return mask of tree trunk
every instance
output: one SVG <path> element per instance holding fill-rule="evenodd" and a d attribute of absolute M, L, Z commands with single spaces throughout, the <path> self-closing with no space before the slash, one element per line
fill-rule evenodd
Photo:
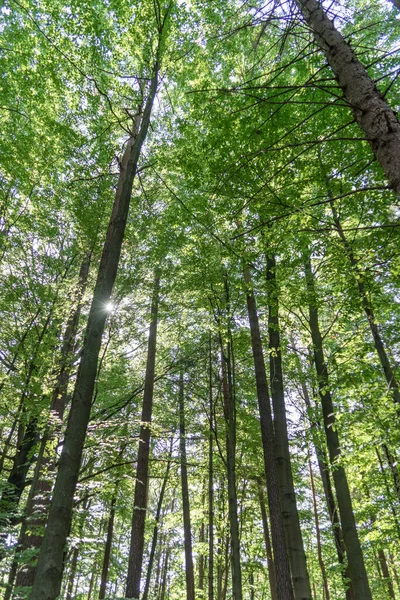
<path fill-rule="evenodd" d="M 186 448 L 185 433 L 184 402 L 184 386 L 183 373 L 181 370 L 179 381 L 179 405 L 180 427 L 180 450 L 181 472 L 182 505 L 183 513 L 184 538 L 185 556 L 186 595 L 187 600 L 195 600 L 195 591 L 194 570 L 192 550 L 192 541 L 189 497 Z"/>
<path fill-rule="evenodd" d="M 372 600 L 363 555 L 360 544 L 353 511 L 351 497 L 346 475 L 344 469 L 340 463 L 340 445 L 335 423 L 335 417 L 332 397 L 329 387 L 329 377 L 323 351 L 322 337 L 320 332 L 313 273 L 311 267 L 311 260 L 309 254 L 304 254 L 304 264 L 309 302 L 309 319 L 311 334 L 314 350 L 314 358 L 318 381 L 319 393 L 321 400 L 325 432 L 329 456 L 336 493 L 342 527 L 344 543 L 346 548 L 349 568 L 349 572 L 355 597 L 356 600 Z"/>
<path fill-rule="evenodd" d="M 309 468 L 311 488 L 315 523 L 317 544 L 317 548 L 318 560 L 321 572 L 324 594 L 324 600 L 330 600 L 330 596 L 324 560 L 323 560 L 321 539 L 319 523 L 319 518 L 318 514 L 317 501 L 315 490 L 313 472 L 312 468 L 311 459 L 309 459 Z"/>
<path fill-rule="evenodd" d="M 290 455 L 286 415 L 283 379 L 279 322 L 279 311 L 278 294 L 276 282 L 276 264 L 274 255 L 267 255 L 267 262 L 269 354 L 271 395 L 273 407 L 276 461 L 280 491 L 281 509 L 286 539 L 286 543 L 295 600 L 311 600 L 311 591 L 304 547 L 296 501 Z"/>
<path fill-rule="evenodd" d="M 247 304 L 251 335 L 252 348 L 254 363 L 262 439 L 269 509 L 271 524 L 271 532 L 276 578 L 277 595 L 280 600 L 293 600 L 293 594 L 288 556 L 286 547 L 285 532 L 281 509 L 278 476 L 276 470 L 276 459 L 274 443 L 274 433 L 269 393 L 260 332 L 255 298 L 251 286 L 250 270 L 246 266 L 243 273 L 246 285 Z"/>
<path fill-rule="evenodd" d="M 394 591 L 393 583 L 390 575 L 388 566 L 385 554 L 382 548 L 378 552 L 378 558 L 380 565 L 381 569 L 382 577 L 385 582 L 389 596 L 392 600 L 396 599 Z"/>
<path fill-rule="evenodd" d="M 56 482 L 47 525 L 41 548 L 33 589 L 30 600 L 55 600 L 60 590 L 62 575 L 63 552 L 67 537 L 72 514 L 73 498 L 78 478 L 90 412 L 101 342 L 107 316 L 106 306 L 109 301 L 117 272 L 122 243 L 124 235 L 133 183 L 142 146 L 147 134 L 151 112 L 158 84 L 159 58 L 156 58 L 150 89 L 141 123 L 129 139 L 123 156 L 116 195 L 104 245 L 83 345 L 82 356 L 78 371 Z"/>
<path fill-rule="evenodd" d="M 357 58 L 349 43 L 347 43 L 332 21 L 327 16 L 321 3 L 316 0 L 295 0 L 305 20 L 313 32 L 315 39 L 330 65 L 358 124 L 365 134 L 376 158 L 380 164 L 389 182 L 390 186 L 396 194 L 400 195 L 400 124 L 395 113 L 388 105 L 364 67 Z"/>
<path fill-rule="evenodd" d="M 116 480 L 113 495 L 111 500 L 110 509 L 107 527 L 107 531 L 105 547 L 102 567 L 101 580 L 99 594 L 99 600 L 104 600 L 106 593 L 106 589 L 108 581 L 108 575 L 111 552 L 111 548 L 113 539 L 115 515 L 115 510 L 118 492 L 119 480 Z"/>
<path fill-rule="evenodd" d="M 261 481 L 258 481 L 258 494 L 261 512 L 265 545 L 266 549 L 267 563 L 268 568 L 269 582 L 271 594 L 271 600 L 278 600 L 276 585 L 275 567 L 274 562 L 271 544 L 268 524 L 268 520 L 264 497 L 263 489 Z"/>
<path fill-rule="evenodd" d="M 382 337 L 380 334 L 373 307 L 371 305 L 365 286 L 365 274 L 359 265 L 352 248 L 345 235 L 333 201 L 331 201 L 331 207 L 334 223 L 350 263 L 351 268 L 355 278 L 359 295 L 363 309 L 367 318 L 375 346 L 388 387 L 391 391 L 395 403 L 400 417 L 400 388 L 389 360 Z"/>
<path fill-rule="evenodd" d="M 141 575 L 143 559 L 145 522 L 148 496 L 149 462 L 154 383 L 157 333 L 160 278 L 160 272 L 158 266 L 155 271 L 154 287 L 151 310 L 151 322 L 149 331 L 147 360 L 139 441 L 134 500 L 127 581 L 126 592 L 126 598 L 139 599 Z"/>
<path fill-rule="evenodd" d="M 151 578 L 158 537 L 158 531 L 164 497 L 166 488 L 168 481 L 170 471 L 173 443 L 173 439 L 172 437 L 167 465 L 161 489 L 156 511 L 155 524 L 153 530 L 153 534 L 150 553 L 145 586 L 142 598 L 142 600 L 147 600 L 149 592 Z"/>
<path fill-rule="evenodd" d="M 51 456 L 46 456 L 46 447 L 48 443 L 59 438 L 65 409 L 67 401 L 68 384 L 72 365 L 73 355 L 80 315 L 82 298 L 85 291 L 90 265 L 90 253 L 81 264 L 75 300 L 77 304 L 69 316 L 63 338 L 60 360 L 60 368 L 55 387 L 53 391 L 50 409 L 51 416 L 49 424 L 41 442 L 34 481 L 26 511 L 26 524 L 21 544 L 21 552 L 28 550 L 39 550 L 42 542 L 42 531 L 46 522 L 49 506 L 49 498 L 52 486 L 52 479 L 56 470 L 57 455 L 53 451 Z M 36 556 L 35 554 L 26 566 L 19 570 L 16 583 L 17 586 L 32 586 L 34 581 Z"/>
<path fill-rule="evenodd" d="M 209 343 L 209 417 L 210 421 L 209 428 L 208 467 L 209 465 L 208 478 L 208 513 L 209 517 L 208 526 L 208 600 L 214 600 L 214 496 L 213 449 L 213 417 L 214 413 L 213 392 L 213 380 L 212 357 L 212 340 L 210 332 Z"/>
<path fill-rule="evenodd" d="M 231 540 L 232 596 L 234 600 L 242 600 L 242 577 L 241 570 L 239 529 L 237 509 L 238 505 L 237 499 L 236 480 L 236 415 L 231 368 L 231 355 L 230 340 L 227 343 L 227 354 L 225 357 L 222 345 L 221 346 L 222 389 L 224 401 L 224 407 L 226 427 L 227 474 L 228 484 L 228 510 Z"/>

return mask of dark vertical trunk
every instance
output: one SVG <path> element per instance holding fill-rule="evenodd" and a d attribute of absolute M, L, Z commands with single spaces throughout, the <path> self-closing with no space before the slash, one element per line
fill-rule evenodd
<path fill-rule="evenodd" d="M 276 459 L 274 443 L 274 432 L 269 393 L 260 332 L 255 298 L 252 289 L 249 269 L 245 267 L 244 274 L 246 286 L 247 304 L 251 335 L 252 350 L 253 354 L 262 439 L 269 508 L 271 523 L 271 532 L 276 578 L 277 593 L 279 600 L 293 600 L 293 594 L 288 556 L 286 548 L 285 533 L 281 509 L 278 477 L 276 467 Z"/>
<path fill-rule="evenodd" d="M 340 463 L 340 447 L 338 435 L 335 425 L 335 412 L 329 385 L 329 377 L 323 351 L 322 337 L 320 331 L 315 289 L 310 257 L 308 253 L 304 258 L 304 264 L 309 302 L 309 319 L 311 334 L 314 350 L 314 358 L 318 381 L 319 393 L 321 401 L 325 433 L 326 437 L 330 463 L 333 467 L 332 472 L 335 487 L 343 533 L 343 537 L 348 557 L 349 572 L 355 597 L 356 600 L 372 600 L 365 564 L 356 526 L 351 497 L 346 475 L 344 470 Z"/>
<path fill-rule="evenodd" d="M 317 504 L 317 500 L 315 490 L 313 472 L 312 467 L 311 460 L 309 460 L 309 468 L 311 488 L 315 523 L 317 544 L 317 548 L 318 560 L 321 572 L 324 594 L 324 600 L 330 600 L 330 596 L 327 577 L 326 572 L 325 564 L 323 558 L 322 551 L 321 536 L 320 532 L 318 511 Z"/>
<path fill-rule="evenodd" d="M 361 304 L 368 321 L 377 354 L 389 389 L 390 389 L 400 415 L 400 388 L 389 360 L 382 337 L 379 330 L 376 317 L 365 287 L 365 274 L 359 265 L 352 248 L 345 235 L 333 201 L 332 200 L 331 206 L 334 223 L 350 263 L 355 279 Z"/>
<path fill-rule="evenodd" d="M 387 104 L 383 96 L 378 90 L 374 81 L 357 58 L 350 45 L 336 28 L 325 12 L 321 3 L 316 0 L 295 0 L 305 20 L 312 30 L 316 41 L 320 47 L 331 67 L 357 122 L 364 133 L 394 192 L 400 195 L 400 124 L 396 115 Z"/>
<path fill-rule="evenodd" d="M 228 490 L 228 510 L 231 540 L 232 591 L 234 600 L 242 600 L 242 577 L 241 572 L 240 549 L 239 529 L 237 509 L 238 505 L 237 499 L 236 478 L 236 414 L 231 371 L 231 354 L 230 341 L 227 342 L 227 355 L 225 356 L 221 345 L 222 388 L 224 400 L 224 407 L 226 427 L 227 468 Z"/>
<path fill-rule="evenodd" d="M 72 311 L 68 320 L 63 338 L 60 360 L 60 368 L 55 387 L 53 391 L 50 409 L 50 422 L 41 442 L 34 480 L 26 510 L 26 526 L 23 533 L 21 543 L 21 552 L 31 549 L 31 558 L 28 564 L 18 571 L 16 586 L 32 586 L 34 581 L 37 552 L 40 548 L 42 540 L 42 531 L 46 522 L 49 506 L 49 499 L 52 486 L 52 481 L 56 468 L 57 457 L 54 451 L 50 454 L 46 455 L 46 446 L 60 436 L 67 399 L 68 385 L 73 359 L 73 354 L 80 315 L 82 298 L 85 291 L 90 265 L 90 253 L 81 264 L 75 301 L 77 304 Z"/>
<path fill-rule="evenodd" d="M 279 323 L 279 311 L 278 294 L 276 282 L 276 263 L 274 255 L 267 255 L 268 306 L 268 320 L 271 394 L 273 407 L 276 462 L 277 460 L 277 472 L 280 488 L 281 511 L 285 530 L 286 542 L 295 600 L 311 600 L 311 591 L 304 547 L 296 501 L 290 455 L 285 404 Z"/>
<path fill-rule="evenodd" d="M 181 370 L 179 381 L 179 405 L 180 427 L 180 450 L 181 472 L 182 505 L 183 513 L 184 538 L 185 558 L 186 592 L 187 600 L 195 600 L 195 593 L 194 570 L 192 550 L 192 541 L 189 497 L 186 448 L 185 431 L 184 398 L 184 386 L 183 373 Z"/>
<path fill-rule="evenodd" d="M 168 460 L 166 469 L 157 505 L 155 520 L 155 524 L 153 529 L 153 533 L 150 554 L 146 577 L 146 581 L 144 590 L 142 600 L 147 600 L 149 592 L 151 578 L 154 561 L 155 553 L 157 545 L 159 524 L 161 516 L 161 512 L 165 493 L 170 471 L 173 442 L 173 437 L 171 441 Z"/>
<path fill-rule="evenodd" d="M 396 599 L 394 591 L 393 583 L 391 578 L 384 550 L 381 548 L 378 552 L 378 559 L 380 564 L 382 576 L 385 582 L 389 596 L 392 600 Z"/>
<path fill-rule="evenodd" d="M 66 600 L 73 600 L 73 593 L 74 589 L 76 572 L 77 568 L 79 552 L 79 545 L 73 548 L 71 561 L 70 565 L 71 565 L 69 573 L 68 587 L 66 593 Z"/>
<path fill-rule="evenodd" d="M 170 550 L 169 547 L 167 547 L 165 555 L 163 567 L 162 572 L 162 579 L 160 587 L 159 600 L 165 600 L 166 591 L 168 576 L 168 570 L 170 554 Z"/>
<path fill-rule="evenodd" d="M 143 559 L 145 523 L 148 494 L 149 464 L 151 429 L 153 403 L 154 381 L 156 351 L 160 274 L 158 267 L 155 272 L 154 287 L 151 310 L 151 322 L 149 331 L 147 360 L 139 441 L 134 500 L 128 569 L 126 592 L 126 598 L 139 599 L 141 575 Z"/>
<path fill-rule="evenodd" d="M 208 523 L 208 600 L 214 600 L 214 494 L 213 451 L 213 416 L 214 412 L 213 393 L 213 380 L 212 357 L 212 340 L 210 332 L 209 343 L 209 412 L 210 426 L 209 431 L 208 464 L 209 468 L 208 475 L 208 514 L 209 518 Z"/>
<path fill-rule="evenodd" d="M 276 585 L 275 567 L 274 562 L 271 544 L 267 513 L 265 504 L 263 488 L 260 480 L 258 483 L 258 494 L 261 512 L 265 545 L 266 549 L 267 562 L 268 570 L 269 582 L 271 594 L 271 600 L 278 600 Z"/>
<path fill-rule="evenodd" d="M 99 594 L 99 600 L 104 600 L 106 593 L 106 589 L 108 581 L 108 575 L 111 552 L 112 543 L 113 539 L 115 515 L 115 510 L 118 492 L 119 480 L 115 481 L 115 487 L 111 501 L 108 521 L 107 526 L 106 542 L 105 544 L 102 568 L 101 579 Z"/>
<path fill-rule="evenodd" d="M 30 600 L 55 600 L 59 593 L 61 584 L 63 564 L 63 554 L 72 514 L 73 498 L 78 478 L 90 412 L 101 342 L 107 316 L 106 305 L 109 301 L 116 276 L 128 213 L 132 187 L 142 146 L 147 134 L 150 121 L 150 116 L 158 84 L 159 58 L 157 58 L 154 69 L 149 93 L 141 122 L 128 141 L 123 157 L 115 199 L 104 245 L 83 345 L 82 356 L 78 371 L 57 477 L 47 525 L 41 548 L 33 589 Z"/>
<path fill-rule="evenodd" d="M 324 448 L 321 448 L 318 436 L 318 432 L 321 427 L 320 422 L 313 420 L 311 424 L 311 431 L 320 475 L 322 483 L 333 535 L 339 564 L 343 567 L 341 571 L 343 582 L 346 592 L 346 600 L 354 600 L 354 596 L 348 569 L 348 565 L 344 566 L 346 562 L 346 555 L 342 532 L 330 475 L 327 456 Z M 312 406 L 307 387 L 305 383 L 300 360 L 296 352 L 297 359 L 302 381 L 301 385 L 303 396 L 307 409 L 312 413 Z M 295 347 L 294 341 L 292 344 Z"/>

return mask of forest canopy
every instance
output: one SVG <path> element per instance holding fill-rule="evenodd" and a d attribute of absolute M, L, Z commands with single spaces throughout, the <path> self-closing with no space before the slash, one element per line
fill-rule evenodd
<path fill-rule="evenodd" d="M 399 1 L 331 0 L 4 0 L 0 13 L 0 597 L 6 600 L 122 600 L 394 600 L 400 597 L 400 473 L 398 468 L 400 399 L 400 160 Z"/>

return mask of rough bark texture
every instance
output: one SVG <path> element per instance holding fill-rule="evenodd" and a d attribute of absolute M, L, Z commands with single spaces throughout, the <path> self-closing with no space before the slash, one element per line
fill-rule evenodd
<path fill-rule="evenodd" d="M 329 19 L 320 3 L 316 0 L 295 0 L 306 22 L 312 30 L 316 40 L 331 67 L 357 122 L 363 131 L 394 192 L 400 195 L 400 123 L 395 113 L 388 105 L 364 67 L 357 58 L 349 43 L 347 43 L 341 34 L 335 27 L 333 22 Z"/>
<path fill-rule="evenodd" d="M 277 471 L 280 489 L 281 508 L 284 527 L 294 595 L 296 600 L 311 600 L 311 591 L 304 547 L 296 501 L 290 455 L 286 415 L 283 379 L 279 325 L 279 311 L 276 280 L 276 264 L 274 255 L 267 255 L 268 304 L 268 318 L 270 377 L 271 391 L 274 419 L 275 447 L 277 466 Z"/>
<path fill-rule="evenodd" d="M 319 393 L 321 402 L 326 439 L 339 510 L 344 542 L 348 558 L 349 572 L 354 594 L 356 600 L 372 600 L 365 564 L 356 526 L 351 497 L 346 475 L 344 470 L 340 463 L 340 447 L 338 435 L 335 425 L 335 412 L 331 393 L 329 389 L 329 376 L 323 350 L 322 338 L 319 327 L 319 321 L 314 282 L 314 277 L 312 272 L 310 255 L 306 253 L 304 257 L 304 264 L 309 302 L 309 319 L 311 334 L 314 350 L 314 358 L 318 381 Z"/>
<path fill-rule="evenodd" d="M 151 86 L 140 126 L 128 141 L 123 157 L 115 199 L 104 245 L 83 345 L 82 357 L 79 367 L 56 482 L 47 525 L 41 548 L 33 589 L 30 600 L 55 600 L 59 594 L 62 576 L 63 554 L 71 518 L 74 492 L 76 488 L 89 418 L 102 336 L 107 316 L 106 305 L 109 301 L 116 276 L 129 208 L 132 187 L 142 146 L 147 134 L 150 121 L 150 116 L 157 88 L 159 66 L 158 61 L 155 66 Z"/>
<path fill-rule="evenodd" d="M 183 373 L 181 370 L 179 382 L 179 405 L 180 427 L 180 445 L 181 479 L 182 501 L 184 537 L 185 561 L 186 591 L 187 600 L 195 600 L 195 590 L 194 569 L 192 549 L 192 540 L 189 495 L 187 467 L 186 442 L 185 436 L 184 387 Z"/>
<path fill-rule="evenodd" d="M 262 344 L 255 298 L 252 289 L 249 269 L 245 267 L 244 272 L 245 281 L 247 288 L 247 303 L 251 334 L 252 349 L 254 362 L 263 449 L 269 508 L 271 523 L 271 532 L 276 578 L 277 595 L 280 600 L 294 600 L 289 563 L 286 546 L 285 533 L 281 509 L 278 476 L 276 470 L 276 459 L 274 443 L 274 433 L 269 393 Z"/>
<path fill-rule="evenodd" d="M 159 269 L 156 269 L 151 310 L 151 322 L 149 331 L 147 360 L 139 440 L 137 464 L 132 523 L 128 569 L 126 592 L 126 598 L 139 599 L 141 575 L 143 559 L 145 523 L 146 516 L 148 493 L 149 462 L 153 399 L 157 332 L 160 277 Z"/>

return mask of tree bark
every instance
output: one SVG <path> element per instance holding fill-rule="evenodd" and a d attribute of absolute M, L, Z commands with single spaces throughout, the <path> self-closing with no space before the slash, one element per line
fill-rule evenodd
<path fill-rule="evenodd" d="M 179 405 L 180 427 L 180 450 L 181 472 L 182 505 L 183 513 L 184 540 L 185 556 L 186 595 L 187 600 L 195 600 L 195 590 L 194 569 L 192 549 L 192 539 L 190 513 L 189 494 L 187 468 L 187 458 L 186 451 L 185 428 L 184 403 L 184 386 L 183 373 L 181 370 L 179 381 Z"/>
<path fill-rule="evenodd" d="M 99 600 L 104 600 L 106 593 L 106 589 L 108 581 L 108 575 L 111 552 L 111 548 L 113 539 L 115 516 L 115 510 L 118 492 L 119 480 L 117 479 L 111 501 L 107 529 L 106 541 L 104 551 L 99 594 Z"/>
<path fill-rule="evenodd" d="M 324 594 L 324 600 L 330 600 L 330 596 L 325 566 L 322 553 L 321 535 L 320 532 L 318 511 L 317 504 L 317 500 L 315 490 L 313 473 L 311 461 L 309 458 L 309 468 L 311 488 L 316 532 L 318 560 L 321 572 Z"/>
<path fill-rule="evenodd" d="M 165 473 L 157 505 L 155 520 L 155 524 L 153 529 L 153 533 L 150 554 L 146 577 L 146 581 L 144 590 L 142 600 L 147 600 L 149 592 L 151 578 L 154 561 L 155 553 L 157 545 L 159 524 L 160 520 L 162 507 L 165 493 L 170 471 L 173 442 L 173 438 L 172 438 L 169 452 L 169 456 Z"/>
<path fill-rule="evenodd" d="M 276 585 L 275 567 L 274 562 L 270 538 L 267 513 L 265 503 L 263 489 L 261 482 L 262 481 L 258 481 L 258 494 L 261 512 L 265 545 L 266 549 L 267 563 L 268 568 L 269 582 L 271 594 L 271 600 L 278 600 Z"/>
<path fill-rule="evenodd" d="M 390 186 L 396 194 L 400 195 L 400 123 L 395 113 L 389 106 L 364 67 L 358 59 L 351 47 L 336 28 L 325 12 L 321 3 L 316 0 L 295 0 L 306 22 L 312 30 L 316 41 L 329 63 L 358 124 L 365 134 L 372 150 L 377 160 L 380 164 L 389 182 Z"/>
<path fill-rule="evenodd" d="M 227 474 L 228 484 L 228 510 L 231 540 L 231 557 L 232 579 L 232 596 L 234 600 L 242 600 L 242 579 L 240 553 L 240 541 L 237 509 L 238 505 L 237 499 L 236 478 L 236 416 L 231 367 L 231 354 L 230 341 L 227 342 L 227 353 L 225 357 L 221 340 L 221 353 L 222 387 L 226 427 Z"/>
<path fill-rule="evenodd" d="M 255 298 L 252 289 L 249 269 L 245 266 L 244 277 L 246 285 L 247 304 L 251 335 L 252 348 L 254 363 L 261 430 L 263 448 L 269 510 L 271 522 L 271 532 L 276 578 L 277 595 L 280 600 L 294 600 L 289 563 L 286 546 L 285 533 L 281 509 L 278 477 L 276 467 L 276 460 L 273 424 L 268 386 Z"/>
<path fill-rule="evenodd" d="M 39 550 L 43 539 L 42 529 L 45 525 L 49 508 L 49 498 L 52 486 L 52 479 L 56 470 L 57 455 L 53 452 L 51 456 L 46 456 L 46 448 L 47 444 L 60 436 L 64 413 L 67 401 L 68 384 L 72 365 L 73 353 L 81 310 L 82 297 L 85 291 L 89 271 L 91 254 L 88 254 L 83 261 L 80 269 L 77 290 L 75 296 L 76 305 L 69 316 L 63 338 L 63 342 L 60 355 L 60 368 L 55 387 L 53 391 L 50 409 L 50 421 L 41 441 L 36 469 L 39 471 L 35 477 L 26 511 L 26 525 L 22 536 L 21 547 L 21 552 L 31 549 Z M 36 555 L 18 572 L 16 586 L 32 586 L 34 582 Z"/>
<path fill-rule="evenodd" d="M 116 195 L 104 245 L 83 345 L 82 356 L 78 371 L 56 482 L 47 525 L 41 548 L 33 589 L 30 600 L 55 600 L 60 590 L 62 576 L 63 552 L 68 533 L 71 518 L 74 492 L 77 483 L 90 412 L 102 336 L 107 316 L 106 306 L 109 301 L 117 272 L 122 243 L 124 236 L 133 182 L 143 143 L 146 137 L 150 121 L 150 116 L 158 84 L 159 62 L 159 49 L 155 64 L 149 93 L 141 122 L 128 140 L 122 161 Z"/>
<path fill-rule="evenodd" d="M 275 439 L 275 448 L 278 480 L 279 480 L 282 517 L 285 530 L 286 543 L 295 600 L 311 600 L 311 591 L 304 547 L 296 501 L 291 463 L 287 425 L 283 380 L 279 318 L 279 309 L 278 294 L 276 282 L 276 264 L 275 257 L 269 253 L 267 257 L 268 313 L 269 352 L 271 394 L 273 407 L 273 420 Z"/>
<path fill-rule="evenodd" d="M 149 331 L 147 360 L 139 441 L 132 523 L 126 591 L 126 598 L 140 599 L 140 585 L 143 559 L 145 523 L 148 495 L 149 462 L 154 383 L 157 333 L 160 278 L 160 271 L 158 266 L 155 271 L 154 286 L 151 310 L 151 322 Z"/>
<path fill-rule="evenodd" d="M 304 253 L 304 265 L 309 303 L 309 321 L 314 351 L 314 359 L 318 380 L 319 393 L 322 407 L 324 426 L 329 456 L 338 504 L 343 533 L 343 537 L 348 559 L 349 571 L 354 595 L 356 600 L 372 600 L 362 551 L 357 531 L 350 492 L 345 471 L 340 462 L 341 453 L 338 435 L 335 425 L 335 412 L 331 393 L 329 389 L 329 376 L 323 350 L 322 338 L 319 327 L 319 321 L 314 282 L 314 277 L 312 272 L 310 254 Z"/>
<path fill-rule="evenodd" d="M 213 380 L 212 357 L 212 340 L 210 332 L 209 341 L 209 417 L 210 421 L 209 428 L 208 465 L 209 466 L 208 477 L 208 513 L 209 517 L 208 524 L 208 600 L 214 600 L 214 486 L 213 441 L 213 417 L 214 413 L 213 392 Z"/>

